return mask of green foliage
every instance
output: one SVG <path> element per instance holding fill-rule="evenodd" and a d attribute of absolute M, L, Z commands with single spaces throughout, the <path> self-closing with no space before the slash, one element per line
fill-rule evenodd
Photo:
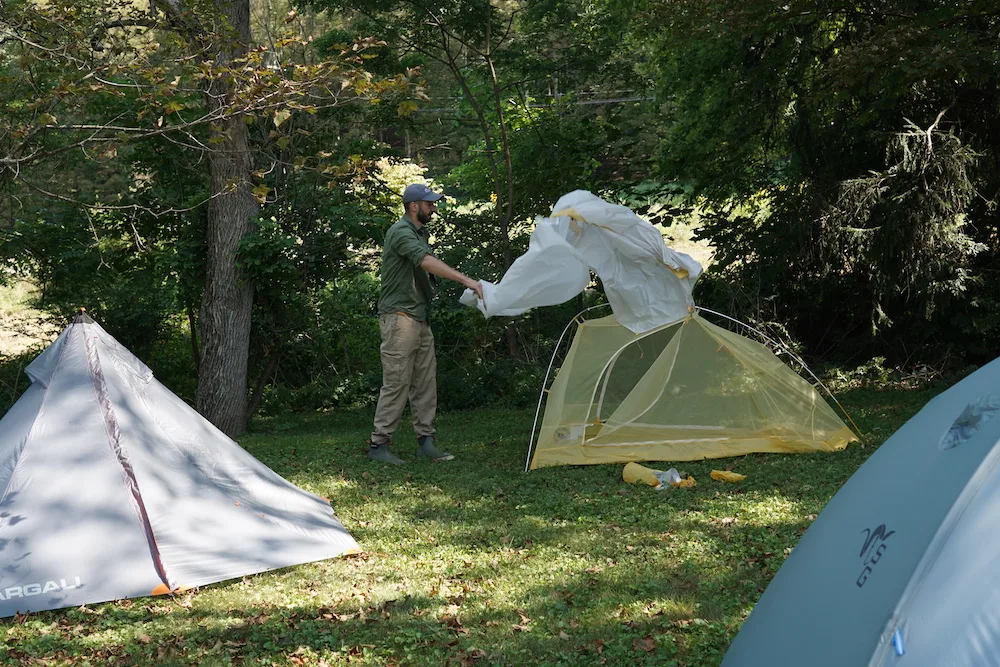
<path fill-rule="evenodd" d="M 165 279 L 160 267 L 161 253 L 143 239 L 125 217 L 98 213 L 80 215 L 73 209 L 60 207 L 46 220 L 18 222 L 11 230 L 0 230 L 0 260 L 17 275 L 32 276 L 39 284 L 38 306 L 61 315 L 68 320 L 80 307 L 84 307 L 124 344 L 141 357 L 150 352 L 163 336 L 167 320 L 176 310 L 176 285 Z"/>
<path fill-rule="evenodd" d="M 444 4 L 309 0 L 294 8 L 274 3 L 256 13 L 260 47 L 226 65 L 192 50 L 190 20 L 212 25 L 210 4 L 196 2 L 186 19 L 142 8 L 66 2 L 6 2 L 0 56 L 0 221 L 4 276 L 30 277 L 43 288 L 39 303 L 64 317 L 82 304 L 142 357 L 168 350 L 162 370 L 186 395 L 195 358 L 187 328 L 198 319 L 205 278 L 207 203 L 229 185 L 209 182 L 213 114 L 203 92 L 215 76 L 232 79 L 234 106 L 246 119 L 252 147 L 252 187 L 260 208 L 256 229 L 241 242 L 237 261 L 255 290 L 249 390 L 267 413 L 371 404 L 379 387 L 376 272 L 382 232 L 400 214 L 399 190 L 430 175 L 452 196 L 432 227 L 437 255 L 469 275 L 496 281 L 528 242 L 533 216 L 546 213 L 561 194 L 581 187 L 632 208 L 662 227 L 695 225 L 716 250 L 715 264 L 696 289 L 698 303 L 777 330 L 806 356 L 970 363 L 996 355 L 991 342 L 1000 331 L 1000 298 L 996 290 L 1000 236 L 994 193 L 999 192 L 996 15 L 990 3 L 896 0 L 876 6 L 793 6 L 753 0 L 535 0 L 502 4 L 456 0 Z M 435 310 L 442 406 L 531 405 L 554 342 L 572 313 L 600 298 L 600 285 L 577 301 L 510 319 L 488 320 L 456 304 L 461 286 L 443 281 Z"/>
<path fill-rule="evenodd" d="M 847 356 L 881 354 L 900 360 L 913 356 L 983 355 L 979 337 L 993 326 L 994 291 L 987 287 L 1000 253 L 997 210 L 989 197 L 998 190 L 994 130 L 1000 117 L 990 95 L 981 92 L 996 85 L 996 16 L 989 4 L 898 1 L 871 7 L 818 7 L 813 12 L 757 1 L 714 0 L 710 3 L 642 3 L 651 20 L 633 23 L 633 34 L 653 39 L 648 70 L 660 84 L 666 129 L 658 164 L 661 178 L 686 180 L 697 186 L 691 202 L 707 211 L 701 234 L 717 249 L 717 268 L 732 288 L 708 291 L 742 308 L 733 314 L 765 320 L 775 311 L 815 353 Z M 977 331 L 965 328 L 975 318 Z"/>
<path fill-rule="evenodd" d="M 679 220 L 691 219 L 695 212 L 691 200 L 693 189 L 690 185 L 676 181 L 662 181 L 650 179 L 642 181 L 631 187 L 616 192 L 616 203 L 626 206 L 653 224 L 668 226 Z"/>
<path fill-rule="evenodd" d="M 282 349 L 278 370 L 281 381 L 273 385 L 264 397 L 263 410 L 265 414 L 278 414 L 287 410 L 297 411 L 373 405 L 381 383 L 381 369 L 379 355 L 380 340 L 375 305 L 378 295 L 378 282 L 368 273 L 356 273 L 337 278 L 313 293 L 309 306 L 310 317 L 301 322 L 302 329 L 295 336 L 274 342 Z"/>
<path fill-rule="evenodd" d="M 513 219 L 530 219 L 535 215 L 547 213 L 559 197 L 575 189 L 600 190 L 603 161 L 610 143 L 610 136 L 617 130 L 611 118 L 589 112 L 581 113 L 573 107 L 571 99 L 553 106 L 532 108 L 520 102 L 508 104 L 505 115 L 511 156 L 514 198 L 512 202 Z M 470 146 L 470 157 L 449 173 L 445 183 L 457 188 L 473 201 L 490 201 L 494 196 L 496 185 L 488 163 L 485 143 Z"/>
<path fill-rule="evenodd" d="M 197 368 L 192 351 L 191 333 L 187 320 L 175 315 L 167 321 L 164 332 L 160 336 L 156 345 L 149 351 L 140 357 L 151 370 L 156 378 L 178 396 L 192 406 L 196 404 L 197 384 Z"/>
<path fill-rule="evenodd" d="M 14 355 L 0 354 L 0 414 L 5 414 L 9 408 L 13 405 L 28 386 L 29 381 L 23 372 L 25 368 L 36 355 L 33 351 Z"/>
<path fill-rule="evenodd" d="M 280 346 L 281 354 L 275 382 L 264 392 L 261 413 L 266 415 L 350 407 L 373 408 L 381 384 L 380 339 L 376 308 L 379 287 L 377 279 L 365 272 L 337 279 L 317 292 L 311 304 L 312 316 L 296 336 L 273 343 Z M 435 336 L 438 365 L 438 397 L 441 410 L 477 408 L 486 405 L 527 409 L 536 403 L 542 383 L 542 375 L 558 335 L 575 311 L 575 304 L 518 319 L 522 358 L 511 358 L 507 345 L 505 320 L 485 320 L 479 312 L 457 305 L 458 286 L 444 285 L 432 316 L 432 330 Z"/>

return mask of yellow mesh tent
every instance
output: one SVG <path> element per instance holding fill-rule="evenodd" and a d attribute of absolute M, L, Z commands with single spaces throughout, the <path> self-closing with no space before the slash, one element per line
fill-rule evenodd
<path fill-rule="evenodd" d="M 838 451 L 857 438 L 809 382 L 800 377 L 765 346 L 694 315 L 637 335 L 617 322 L 614 315 L 581 322 L 568 353 L 549 391 L 536 447 L 529 454 L 530 468 L 637 461 L 676 461 L 733 456 L 756 452 Z"/>

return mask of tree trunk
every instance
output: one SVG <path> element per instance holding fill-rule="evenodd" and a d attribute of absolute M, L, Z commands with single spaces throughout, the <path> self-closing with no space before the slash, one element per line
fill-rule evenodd
<path fill-rule="evenodd" d="M 274 375 L 277 369 L 280 355 L 277 349 L 268 353 L 266 358 L 264 370 L 258 379 L 250 400 L 249 406 L 247 411 L 248 417 L 252 417 L 256 413 L 263 396 L 263 392 L 272 376 Z"/>
<path fill-rule="evenodd" d="M 202 343 L 197 402 L 199 412 L 231 437 L 245 431 L 247 415 L 247 372 L 253 293 L 252 286 L 241 277 L 235 261 L 240 241 L 252 231 L 259 207 L 252 191 L 252 163 L 246 122 L 242 116 L 235 116 L 213 124 L 213 150 L 209 153 L 212 197 L 208 212 L 206 282 L 200 317 Z M 219 10 L 228 20 L 235 34 L 230 38 L 220 35 L 220 47 L 217 56 L 219 64 L 224 64 L 245 53 L 250 39 L 249 0 L 216 0 Z M 224 77 L 217 77 L 209 83 L 206 95 L 210 110 L 227 107 L 232 95 L 232 83 Z"/>
<path fill-rule="evenodd" d="M 190 339 L 194 364 L 196 373 L 200 372 L 201 358 L 197 334 L 198 329 L 193 306 L 189 303 L 186 308 L 190 332 Z"/>

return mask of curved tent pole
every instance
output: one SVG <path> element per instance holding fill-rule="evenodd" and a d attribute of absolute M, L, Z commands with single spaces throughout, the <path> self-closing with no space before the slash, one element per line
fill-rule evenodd
<path fill-rule="evenodd" d="M 575 315 L 567 324 L 560 336 L 555 346 L 544 378 L 537 405 L 532 429 L 524 472 L 528 472 L 535 442 L 535 435 L 541 408 L 544 398 L 548 391 L 548 380 L 557 355 L 563 340 L 570 328 L 575 323 L 580 324 L 583 320 L 581 319 L 584 314 L 595 309 L 605 307 L 610 307 L 609 303 L 594 305 L 584 309 Z"/>
<path fill-rule="evenodd" d="M 860 429 L 853 420 L 849 414 L 832 393 L 825 385 L 811 370 L 800 357 L 785 346 L 778 342 L 773 340 L 764 333 L 748 324 L 737 319 L 719 312 L 704 307 L 696 306 L 696 310 L 700 312 L 706 312 L 723 318 L 744 327 L 749 330 L 754 332 L 769 344 L 785 352 L 793 359 L 802 366 L 809 375 L 826 393 L 841 411 L 853 427 L 856 433 L 864 445 L 863 435 Z"/>
<path fill-rule="evenodd" d="M 686 318 L 655 327 L 639 334 L 634 334 L 633 338 L 620 347 L 612 356 L 602 369 L 598 381 L 599 385 L 602 377 L 605 381 L 601 387 L 601 398 L 597 399 L 597 388 L 596 384 L 590 400 L 591 406 L 598 399 L 597 414 L 597 418 L 599 418 L 606 390 L 607 382 L 614 367 L 623 352 L 630 346 L 647 337 L 664 330 L 681 324 L 690 318 Z"/>

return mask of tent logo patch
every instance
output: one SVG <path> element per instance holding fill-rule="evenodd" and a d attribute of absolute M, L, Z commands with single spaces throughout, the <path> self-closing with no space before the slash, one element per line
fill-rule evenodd
<path fill-rule="evenodd" d="M 867 528 L 861 531 L 865 538 L 859 556 L 863 563 L 863 569 L 855 584 L 859 588 L 863 587 L 872 573 L 873 569 L 887 549 L 887 539 L 893 535 L 896 531 L 887 531 L 885 524 L 879 524 L 875 529 Z"/>
<path fill-rule="evenodd" d="M 0 590 L 0 601 L 5 601 L 14 599 L 34 596 L 52 592 L 78 588 L 82 586 L 81 577 L 75 577 L 70 580 L 74 583 L 68 583 L 67 579 L 51 580 L 45 582 L 31 583 L 20 586 L 13 586 Z"/>

